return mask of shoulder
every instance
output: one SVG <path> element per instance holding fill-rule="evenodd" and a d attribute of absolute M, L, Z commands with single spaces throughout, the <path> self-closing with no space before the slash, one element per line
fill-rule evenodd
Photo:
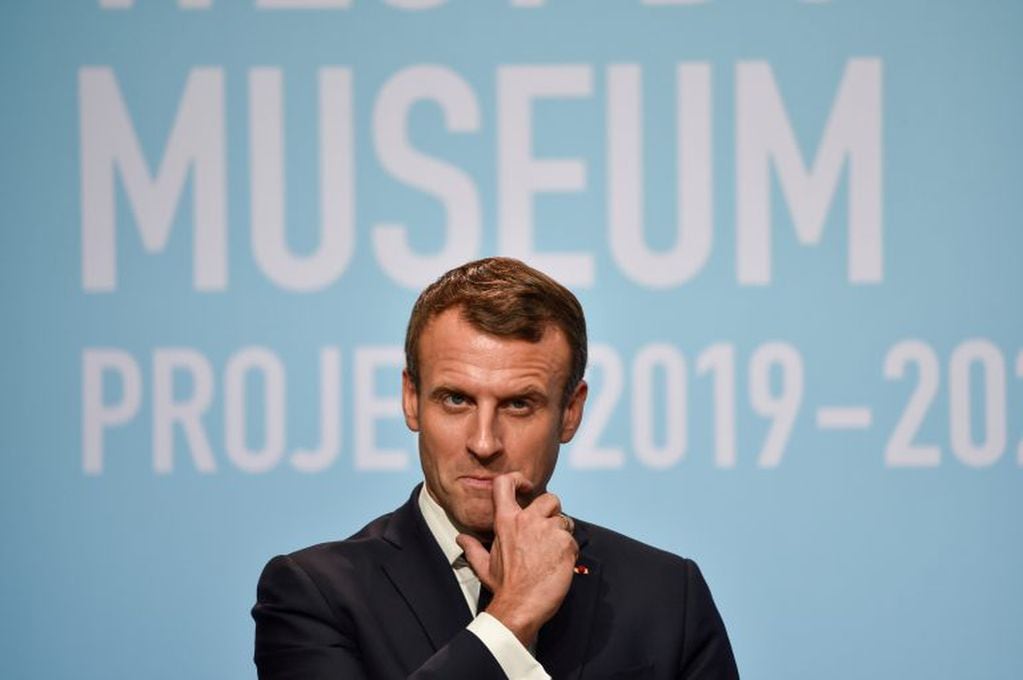
<path fill-rule="evenodd" d="M 353 603 L 362 602 L 375 591 L 381 566 L 391 560 L 396 549 L 386 538 L 388 530 L 399 510 L 377 518 L 347 539 L 320 543 L 289 553 L 275 556 L 263 568 L 257 584 L 257 603 L 252 613 L 259 621 L 260 615 L 275 608 L 313 612 L 320 618 L 332 620 L 351 619 L 349 608 Z"/>
<path fill-rule="evenodd" d="M 677 584 L 684 590 L 693 579 L 702 580 L 700 572 L 694 560 L 645 543 L 605 527 L 580 520 L 575 520 L 578 528 L 577 537 L 586 541 L 581 546 L 580 558 L 590 557 L 600 562 L 606 578 L 613 580 L 620 579 L 637 583 L 656 584 L 663 588 L 672 583 Z"/>
<path fill-rule="evenodd" d="M 326 595 L 340 595 L 341 591 L 365 594 L 370 590 L 369 585 L 378 581 L 383 574 L 382 568 L 404 559 L 419 559 L 430 556 L 429 543 L 423 535 L 426 530 L 415 500 L 419 489 L 417 485 L 407 501 L 394 511 L 376 518 L 354 534 L 343 540 L 320 543 L 287 554 L 275 556 L 263 570 L 260 583 L 275 580 L 278 576 L 291 583 L 300 582 L 316 586 Z"/>
<path fill-rule="evenodd" d="M 646 631 L 642 621 L 687 621 L 695 627 L 724 630 L 709 587 L 701 571 L 694 560 L 660 549 L 601 526 L 576 520 L 577 526 L 583 530 L 587 542 L 581 548 L 579 560 L 584 564 L 586 559 L 592 559 L 600 568 L 608 599 L 614 600 L 620 614 L 628 612 L 635 617 L 636 626 Z"/>
<path fill-rule="evenodd" d="M 578 535 L 585 538 L 586 548 L 603 557 L 664 566 L 665 567 L 681 567 L 691 560 L 640 541 L 603 526 L 573 518 L 579 528 Z"/>
<path fill-rule="evenodd" d="M 370 565 L 376 564 L 393 548 L 384 537 L 395 513 L 391 512 L 374 519 L 356 533 L 344 539 L 319 543 L 275 558 L 292 563 L 315 580 L 317 576 L 362 571 Z"/>

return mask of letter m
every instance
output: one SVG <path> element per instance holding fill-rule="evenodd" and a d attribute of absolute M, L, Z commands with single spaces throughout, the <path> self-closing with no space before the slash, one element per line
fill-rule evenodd
<path fill-rule="evenodd" d="M 227 283 L 224 133 L 222 71 L 218 68 L 195 68 L 189 74 L 172 129 L 155 179 L 149 170 L 114 75 L 110 67 L 84 67 L 79 69 L 82 237 L 82 285 L 87 292 L 107 292 L 117 289 L 116 241 L 116 202 L 115 171 L 119 173 L 145 249 L 150 253 L 164 250 L 189 169 L 193 168 L 194 224 L 193 248 L 194 286 L 200 290 L 223 290 Z"/>
<path fill-rule="evenodd" d="M 800 243 L 813 244 L 820 242 L 826 219 L 845 161 L 848 157 L 848 231 L 847 276 L 851 283 L 879 283 L 882 279 L 881 60 L 863 58 L 848 61 L 810 172 L 807 171 L 768 63 L 748 61 L 737 66 L 736 95 L 737 199 L 737 269 L 740 284 L 763 285 L 771 281 L 771 166 L 773 162 Z"/>

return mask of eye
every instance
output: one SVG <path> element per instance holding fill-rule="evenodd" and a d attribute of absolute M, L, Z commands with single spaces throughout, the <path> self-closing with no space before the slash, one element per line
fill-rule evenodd
<path fill-rule="evenodd" d="M 508 401 L 506 405 L 509 410 L 519 413 L 525 413 L 532 410 L 532 404 L 530 400 L 525 398 L 516 398 Z"/>
<path fill-rule="evenodd" d="M 442 400 L 445 405 L 457 407 L 465 405 L 467 402 L 465 395 L 457 393 L 447 393 Z"/>

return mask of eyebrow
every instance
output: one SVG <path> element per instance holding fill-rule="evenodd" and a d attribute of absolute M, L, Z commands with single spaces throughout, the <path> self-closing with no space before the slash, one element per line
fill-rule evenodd
<path fill-rule="evenodd" d="M 542 403 L 546 403 L 548 399 L 547 395 L 542 391 L 536 387 L 530 386 L 516 394 L 510 395 L 502 399 L 502 401 L 510 401 L 520 399 L 526 399 Z"/>
<path fill-rule="evenodd" d="M 504 402 L 520 399 L 527 399 L 539 403 L 544 404 L 549 402 L 549 397 L 539 388 L 534 385 L 530 385 L 517 392 L 501 397 L 499 401 Z M 436 387 L 430 391 L 429 396 L 432 399 L 439 399 L 452 394 L 457 394 L 466 396 L 470 396 L 466 390 L 449 385 L 443 384 Z"/>
<path fill-rule="evenodd" d="M 429 394 L 429 398 L 435 398 L 454 393 L 463 394 L 463 391 L 446 385 L 439 385 L 431 390 Z"/>

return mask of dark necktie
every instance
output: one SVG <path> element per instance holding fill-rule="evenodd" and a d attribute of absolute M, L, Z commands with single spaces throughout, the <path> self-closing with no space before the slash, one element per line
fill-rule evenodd
<path fill-rule="evenodd" d="M 491 601 L 493 596 L 492 592 L 481 583 L 477 608 L 477 614 L 484 611 Z"/>

